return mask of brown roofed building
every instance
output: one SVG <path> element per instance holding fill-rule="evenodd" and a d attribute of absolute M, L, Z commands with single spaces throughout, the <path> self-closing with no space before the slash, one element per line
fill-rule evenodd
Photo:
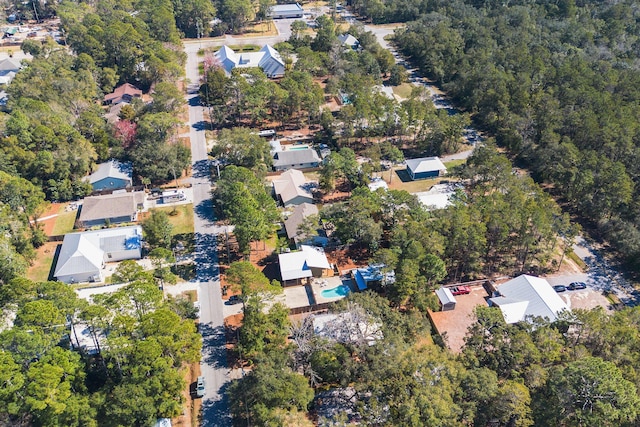
<path fill-rule="evenodd" d="M 122 102 L 131 102 L 133 98 L 138 98 L 142 97 L 142 91 L 136 87 L 128 83 L 119 86 L 111 93 L 104 96 L 103 103 L 105 105 L 113 105 L 118 104 Z"/>

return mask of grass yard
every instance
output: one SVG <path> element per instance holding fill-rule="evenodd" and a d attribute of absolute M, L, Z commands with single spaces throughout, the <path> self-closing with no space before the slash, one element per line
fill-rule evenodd
<path fill-rule="evenodd" d="M 60 235 L 64 235 L 73 231 L 78 211 L 77 210 L 65 211 L 66 204 L 61 206 L 59 210 L 58 215 L 55 219 L 55 224 L 52 231 L 52 235 L 56 236 Z"/>
<path fill-rule="evenodd" d="M 235 52 L 256 52 L 260 50 L 261 48 L 260 46 L 252 44 L 246 44 L 244 45 L 234 45 L 228 46 Z"/>
<path fill-rule="evenodd" d="M 48 280 L 57 246 L 59 242 L 48 242 L 36 250 L 36 258 L 34 262 L 27 271 L 27 278 L 35 282 L 44 282 Z"/>
<path fill-rule="evenodd" d="M 245 34 L 242 35 L 242 37 L 255 36 L 257 33 L 261 36 L 274 36 L 278 35 L 278 33 L 275 24 L 272 22 L 266 21 L 268 22 L 263 22 L 254 24 L 247 27 Z"/>
<path fill-rule="evenodd" d="M 194 233 L 194 215 L 193 204 L 182 205 L 154 208 L 150 211 L 165 211 L 169 216 L 169 220 L 173 226 L 173 235 Z M 172 215 L 175 209 L 176 213 Z"/>
<path fill-rule="evenodd" d="M 403 181 L 398 174 L 404 174 L 403 176 L 407 175 L 405 168 L 396 169 L 392 174 L 391 183 L 389 183 L 389 178 L 390 172 L 386 171 L 380 175 L 388 182 L 390 189 L 399 190 L 404 190 L 410 193 L 423 192 L 430 190 L 435 185 L 444 180 L 450 180 L 446 177 L 442 177 L 418 180 L 414 181 L 407 180 Z"/>
<path fill-rule="evenodd" d="M 392 87 L 393 91 L 394 94 L 399 97 L 403 99 L 408 99 L 410 96 L 412 91 L 415 86 L 409 83 L 402 83 L 401 85 Z"/>
<path fill-rule="evenodd" d="M 453 160 L 445 162 L 444 163 L 447 169 L 451 169 L 464 164 L 466 163 L 466 159 L 456 159 L 458 160 Z"/>

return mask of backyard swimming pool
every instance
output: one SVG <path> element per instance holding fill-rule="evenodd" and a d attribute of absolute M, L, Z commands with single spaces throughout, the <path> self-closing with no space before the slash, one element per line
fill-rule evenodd
<path fill-rule="evenodd" d="M 306 150 L 310 148 L 308 145 L 299 145 L 297 146 L 291 146 L 288 148 L 288 152 L 289 151 Z"/>
<path fill-rule="evenodd" d="M 322 297 L 329 298 L 343 297 L 349 294 L 351 291 L 349 286 L 343 284 L 333 288 L 321 291 L 321 293 Z"/>

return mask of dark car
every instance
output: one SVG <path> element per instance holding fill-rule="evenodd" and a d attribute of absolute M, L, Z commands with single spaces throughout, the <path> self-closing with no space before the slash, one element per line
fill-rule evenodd
<path fill-rule="evenodd" d="M 561 285 L 555 285 L 557 286 L 553 286 L 553 288 L 556 292 L 561 293 L 559 292 L 564 292 L 568 289 L 565 286 Z"/>
<path fill-rule="evenodd" d="M 573 290 L 586 289 L 587 285 L 583 282 L 571 282 L 567 287 L 568 290 Z"/>
<path fill-rule="evenodd" d="M 242 301 L 242 299 L 240 295 L 231 295 L 228 300 L 228 304 L 232 305 L 241 303 Z"/>

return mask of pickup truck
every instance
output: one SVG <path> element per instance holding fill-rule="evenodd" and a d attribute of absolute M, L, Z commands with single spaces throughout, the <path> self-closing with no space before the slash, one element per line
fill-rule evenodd
<path fill-rule="evenodd" d="M 454 296 L 459 295 L 470 294 L 471 290 L 469 286 L 460 285 L 462 286 L 457 286 L 450 288 L 451 291 Z"/>

